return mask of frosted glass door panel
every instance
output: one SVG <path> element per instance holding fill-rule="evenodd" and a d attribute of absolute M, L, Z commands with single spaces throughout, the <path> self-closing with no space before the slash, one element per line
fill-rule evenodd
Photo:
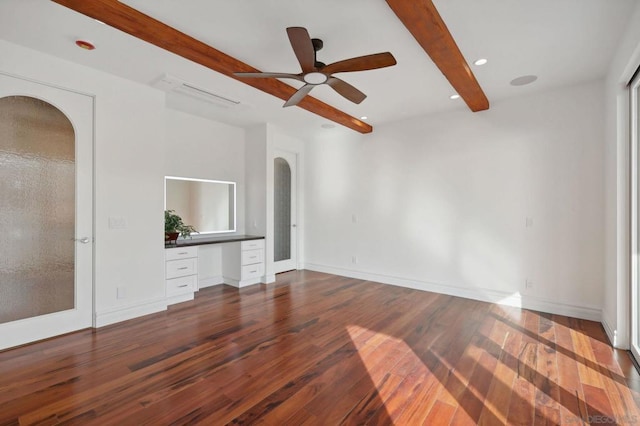
<path fill-rule="evenodd" d="M 274 262 L 291 259 L 291 170 L 286 160 L 282 158 L 275 158 L 274 163 Z"/>
<path fill-rule="evenodd" d="M 47 102 L 27 96 L 9 96 L 0 98 L 0 195 L 2 202 L 0 213 L 0 228 L 3 242 L 0 246 L 0 323 L 8 322 L 75 308 L 75 285 L 74 281 L 75 247 L 74 239 L 75 227 L 75 136 L 72 124 L 62 112 Z"/>
<path fill-rule="evenodd" d="M 285 151 L 275 150 L 274 167 L 274 190 L 273 194 L 274 204 L 273 224 L 274 228 L 273 245 L 273 272 L 278 273 L 297 269 L 297 196 L 297 154 Z"/>

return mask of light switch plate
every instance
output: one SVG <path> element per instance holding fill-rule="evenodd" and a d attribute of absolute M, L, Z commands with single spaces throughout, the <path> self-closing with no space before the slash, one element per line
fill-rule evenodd
<path fill-rule="evenodd" d="M 125 218 L 120 216 L 113 216 L 109 217 L 109 229 L 126 229 L 127 227 L 127 222 Z"/>

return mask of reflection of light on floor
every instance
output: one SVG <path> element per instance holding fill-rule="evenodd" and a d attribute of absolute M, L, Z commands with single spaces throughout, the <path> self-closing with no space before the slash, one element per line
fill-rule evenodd
<path fill-rule="evenodd" d="M 399 371 L 395 368 L 400 360 L 412 352 L 405 342 L 396 338 L 355 325 L 348 325 L 347 331 L 353 343 L 357 350 L 363 366 L 366 368 L 370 378 L 377 390 L 379 398 L 384 402 L 390 397 L 396 388 L 383 385 L 390 381 L 384 378 L 389 375 L 396 377 L 390 382 L 397 382 L 399 385 L 398 379 L 402 380 L 402 376 Z M 412 364 L 420 362 L 419 358 L 413 355 L 415 359 L 411 360 Z"/>
<path fill-rule="evenodd" d="M 409 403 L 421 404 L 418 411 L 424 414 L 428 413 L 437 401 L 455 407 L 459 406 L 458 395 L 451 394 L 450 390 L 468 389 L 476 399 L 484 402 L 484 409 L 489 417 L 506 420 L 506 412 L 500 412 L 506 407 L 497 407 L 469 383 L 474 367 L 481 365 L 488 355 L 486 351 L 474 344 L 470 344 L 457 368 L 450 364 L 447 360 L 432 352 L 429 356 L 435 356 L 438 360 L 450 373 L 445 375 L 445 380 L 441 383 L 423 362 L 403 340 L 355 325 L 349 325 L 347 331 L 373 384 L 376 388 L 379 397 L 384 404 L 391 398 L 399 396 L 395 392 L 402 381 L 407 380 L 412 380 L 410 376 L 422 378 L 418 380 L 422 385 L 419 390 L 416 386 Z M 400 413 L 389 412 L 390 417 L 395 421 Z M 505 385 L 496 376 L 493 380 Z"/>
<path fill-rule="evenodd" d="M 432 424 L 436 416 L 443 415 L 457 424 L 521 424 L 523 420 L 543 419 L 550 424 L 580 423 L 581 416 L 602 414 L 613 418 L 628 415 L 638 416 L 633 392 L 628 390 L 623 373 L 613 360 L 603 362 L 611 352 L 610 345 L 592 337 L 586 332 L 552 320 L 535 312 L 508 307 L 496 307 L 488 314 L 495 319 L 484 321 L 469 339 L 464 348 L 453 348 L 448 344 L 456 340 L 447 334 L 433 335 L 427 341 L 410 346 L 403 340 L 393 336 L 395 329 L 386 329 L 390 335 L 355 325 L 345 327 L 378 398 L 394 424 Z M 397 330 L 402 330 L 402 324 L 394 324 Z M 516 292 L 508 298 L 520 298 Z M 617 405 L 609 406 L 609 401 L 617 401 Z"/>
<path fill-rule="evenodd" d="M 516 292 L 499 300 L 496 303 L 499 305 L 504 305 L 518 308 L 522 308 L 522 298 L 520 292 Z M 519 312 L 516 316 L 515 312 L 512 316 L 509 311 L 504 311 L 507 315 L 513 319 L 519 319 L 520 317 Z"/>

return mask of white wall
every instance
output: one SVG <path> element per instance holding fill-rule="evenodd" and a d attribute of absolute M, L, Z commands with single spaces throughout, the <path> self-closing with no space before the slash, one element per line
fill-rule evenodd
<path fill-rule="evenodd" d="M 275 281 L 273 248 L 274 220 L 274 172 L 273 161 L 276 156 L 275 151 L 281 150 L 296 154 L 298 161 L 298 227 L 299 231 L 298 238 L 299 242 L 303 241 L 304 215 L 304 178 L 300 172 L 304 168 L 305 142 L 299 139 L 286 134 L 281 128 L 268 124 L 252 127 L 247 132 L 245 160 L 246 164 L 248 204 L 246 217 L 249 234 L 265 235 L 265 274 L 262 281 L 268 283 Z M 299 265 L 303 256 L 303 250 L 298 249 Z M 298 246 L 302 246 L 301 242 Z"/>
<path fill-rule="evenodd" d="M 12 44 L 0 41 L 0 70 L 53 85 L 95 95 L 95 252 L 95 307 L 99 323 L 119 318 L 132 306 L 138 306 L 137 312 L 153 311 L 162 308 L 164 299 L 163 245 L 162 226 L 163 185 L 164 151 L 164 125 L 165 111 L 163 94 L 150 88 Z M 125 218 L 127 229 L 108 229 L 110 216 Z M 125 287 L 128 296 L 123 299 L 116 299 L 116 287 Z"/>
<path fill-rule="evenodd" d="M 236 233 L 241 234 L 245 233 L 245 149 L 245 130 L 171 109 L 166 109 L 166 163 L 164 167 L 165 175 L 236 182 Z M 221 248 L 216 246 L 199 246 L 198 276 L 201 286 L 220 283 L 222 278 Z M 192 238 L 198 238 L 197 234 Z"/>
<path fill-rule="evenodd" d="M 306 218 L 305 261 L 308 268 L 486 300 L 517 304 L 521 294 L 523 306 L 599 320 L 603 289 L 603 94 L 602 81 L 494 103 L 488 112 L 474 114 L 465 109 L 376 127 L 372 135 L 339 137 L 331 134 L 306 146 Z M 524 289 L 527 278 L 533 282 L 532 289 Z M 531 218 L 532 227 L 526 227 L 526 219 Z"/>
<path fill-rule="evenodd" d="M 602 321 L 611 341 L 619 348 L 629 348 L 629 305 L 630 301 L 629 256 L 629 137 L 629 102 L 626 84 L 640 64 L 640 4 L 632 16 L 625 34 L 618 44 L 619 47 L 612 62 L 606 79 L 605 94 L 606 131 L 604 148 L 605 170 L 605 254 L 605 287 L 603 316 Z"/>
<path fill-rule="evenodd" d="M 167 109 L 163 92 L 101 72 L 0 40 L 0 71 L 95 96 L 95 281 L 95 306 L 98 326 L 166 308 L 165 295 L 163 218 L 164 176 L 169 175 L 233 181 L 238 182 L 238 233 L 244 233 L 244 130 Z M 219 248 L 203 249 L 202 256 L 211 258 L 211 263 L 203 262 L 201 273 L 215 275 L 220 268 Z M 126 229 L 109 229 L 109 217 L 123 218 L 127 225 Z M 117 287 L 125 288 L 126 298 L 117 299 Z"/>

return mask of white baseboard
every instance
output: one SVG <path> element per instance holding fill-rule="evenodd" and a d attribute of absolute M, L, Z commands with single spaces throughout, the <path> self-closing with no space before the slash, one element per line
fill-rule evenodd
<path fill-rule="evenodd" d="M 306 263 L 305 268 L 309 270 L 360 279 L 409 288 L 471 299 L 486 302 L 517 307 L 548 313 L 601 322 L 602 318 L 602 310 L 596 307 L 576 305 L 554 301 L 547 300 L 526 295 L 516 294 L 488 289 L 471 288 L 459 287 L 387 275 L 365 272 L 342 268 L 310 263 Z"/>
<path fill-rule="evenodd" d="M 265 284 L 274 283 L 276 280 L 276 275 L 274 274 L 270 275 L 266 275 L 262 277 L 261 282 Z"/>
<path fill-rule="evenodd" d="M 94 327 L 101 327 L 115 323 L 158 312 L 163 311 L 167 309 L 167 301 L 164 297 L 143 302 L 110 308 L 95 313 L 94 320 Z"/>
<path fill-rule="evenodd" d="M 608 321 L 606 319 L 604 314 L 603 313 L 601 320 L 601 322 L 609 340 L 612 345 L 612 346 L 617 347 L 618 342 L 617 335 L 617 330 L 613 329 L 610 325 Z"/>
<path fill-rule="evenodd" d="M 224 283 L 225 284 L 238 288 L 243 288 L 252 285 L 258 284 L 261 282 L 261 278 L 259 277 L 246 280 L 239 280 L 232 278 L 228 277 L 224 277 L 223 279 Z"/>
<path fill-rule="evenodd" d="M 167 302 L 167 306 L 192 300 L 194 300 L 194 292 L 190 292 L 185 294 L 175 296 L 167 297 L 166 302 Z"/>
<path fill-rule="evenodd" d="M 221 284 L 224 284 L 224 280 L 222 276 L 215 276 L 199 280 L 198 284 L 200 289 L 209 287 Z"/>

